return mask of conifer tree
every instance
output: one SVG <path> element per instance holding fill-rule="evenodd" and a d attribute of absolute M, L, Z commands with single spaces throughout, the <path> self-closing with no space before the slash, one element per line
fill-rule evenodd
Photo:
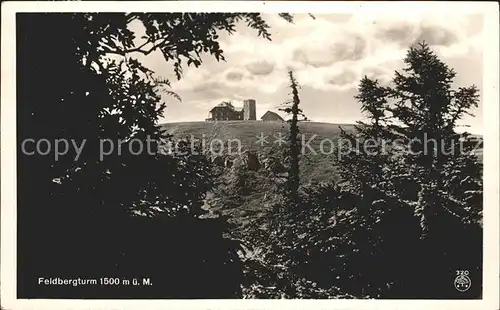
<path fill-rule="evenodd" d="M 395 87 L 389 89 L 389 98 L 396 103 L 389 110 L 397 121 L 403 125 L 394 124 L 390 126 L 404 142 L 407 147 L 403 150 L 404 162 L 411 172 L 413 178 L 406 178 L 404 183 L 411 182 L 417 189 L 415 215 L 420 217 L 423 236 L 431 229 L 429 221 L 441 212 L 445 212 L 459 218 L 465 223 L 471 223 L 479 218 L 481 205 L 469 206 L 456 196 L 455 186 L 448 182 L 450 173 L 457 177 L 461 184 L 474 177 L 477 183 L 481 183 L 481 165 L 475 156 L 470 153 L 471 149 L 462 148 L 463 140 L 468 138 L 468 134 L 460 135 L 455 132 L 456 123 L 466 114 L 470 114 L 471 109 L 478 106 L 478 90 L 475 85 L 454 90 L 452 83 L 457 73 L 440 60 L 427 44 L 423 43 L 410 49 L 405 59 L 404 74 L 397 72 L 394 81 Z M 476 190 L 478 186 L 471 182 L 468 184 Z"/>
<path fill-rule="evenodd" d="M 458 259 L 470 269 L 480 268 L 481 260 L 480 247 L 482 204 L 482 165 L 472 151 L 473 146 L 467 133 L 461 134 L 456 133 L 457 121 L 478 105 L 478 89 L 474 86 L 454 88 L 453 82 L 456 75 L 424 42 L 410 48 L 404 59 L 405 66 L 401 72 L 396 71 L 391 84 L 384 86 L 366 77 L 362 79 L 356 99 L 361 103 L 361 110 L 366 113 L 369 123 L 359 123 L 355 134 L 341 133 L 345 142 L 340 163 L 341 172 L 347 182 L 344 188 L 358 196 L 359 200 L 360 215 L 371 220 L 361 221 L 365 235 L 364 246 L 381 242 L 377 247 L 386 249 L 385 260 L 414 262 L 421 266 L 426 260 L 431 267 L 426 268 L 403 269 L 392 275 L 393 290 L 403 294 L 425 295 L 438 294 L 438 290 L 446 290 L 444 269 Z M 454 247 L 450 233 L 456 236 L 469 235 L 468 241 Z M 434 272 L 434 285 L 419 286 L 420 280 Z M 380 140 L 373 149 L 367 148 L 367 140 Z M 465 249 L 469 251 L 470 255 L 457 254 Z M 413 220 L 404 214 L 413 214 Z"/>
<path fill-rule="evenodd" d="M 285 103 L 286 106 L 280 110 L 285 112 L 292 117 L 287 121 L 290 126 L 290 131 L 287 138 L 290 146 L 286 150 L 286 157 L 290 164 L 286 186 L 286 194 L 290 199 L 291 203 L 296 205 L 300 199 L 298 193 L 300 182 L 300 172 L 299 167 L 301 147 L 300 130 L 298 125 L 299 121 L 306 119 L 301 108 L 299 108 L 300 100 L 298 90 L 300 87 L 291 70 L 288 73 L 290 83 L 289 86 L 291 90 L 291 100 Z"/>
<path fill-rule="evenodd" d="M 475 189 L 466 192 L 470 195 L 480 193 L 481 165 L 476 157 L 471 152 L 473 148 L 467 134 L 458 134 L 454 130 L 459 120 L 478 104 L 477 86 L 463 87 L 453 90 L 452 85 L 456 73 L 438 58 L 424 42 L 415 47 L 411 47 L 404 61 L 406 65 L 402 73 L 396 72 L 393 81 L 394 86 L 384 87 L 366 77 L 360 83 L 359 93 L 356 97 L 360 102 L 370 122 L 357 127 L 357 137 L 344 134 L 344 137 L 362 139 L 357 141 L 362 147 L 355 149 L 355 156 L 347 156 L 343 159 L 344 171 L 353 170 L 362 179 L 371 179 L 372 185 L 381 185 L 380 182 L 389 181 L 395 186 L 391 194 L 388 187 L 386 192 L 390 197 L 397 198 L 400 203 L 417 203 L 416 213 L 422 220 L 422 228 L 424 235 L 428 228 L 427 219 L 440 210 L 459 217 L 466 223 L 477 222 L 480 214 L 480 207 L 471 209 L 457 197 L 456 187 L 464 188 L 464 182 Z M 367 152 L 367 147 L 363 144 L 367 138 L 376 139 L 384 138 L 378 145 L 390 146 L 375 152 Z M 392 170 L 389 175 L 381 169 L 385 166 L 395 168 L 400 164 L 405 168 L 403 173 Z M 367 168 L 367 162 L 377 163 Z M 460 176 L 456 175 L 461 169 L 465 169 Z M 470 211 L 459 210 L 464 208 Z"/>

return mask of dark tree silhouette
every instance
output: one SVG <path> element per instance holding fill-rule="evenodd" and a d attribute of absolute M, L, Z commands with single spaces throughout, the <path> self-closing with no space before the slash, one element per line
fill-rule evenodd
<path fill-rule="evenodd" d="M 298 191 L 300 183 L 300 175 L 299 166 L 301 149 L 300 130 L 298 125 L 301 118 L 306 119 L 301 108 L 299 108 L 300 100 L 298 90 L 300 86 L 296 80 L 292 71 L 288 73 L 290 84 L 289 84 L 292 99 L 284 104 L 286 107 L 279 109 L 292 116 L 288 121 L 290 128 L 287 138 L 289 145 L 286 149 L 286 159 L 289 163 L 288 175 L 285 192 L 286 191 L 285 196 L 290 198 L 290 203 L 297 206 L 299 202 L 299 196 Z"/>

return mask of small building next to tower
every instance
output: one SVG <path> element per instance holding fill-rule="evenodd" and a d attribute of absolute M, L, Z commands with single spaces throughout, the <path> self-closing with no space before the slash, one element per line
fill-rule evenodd
<path fill-rule="evenodd" d="M 282 122 L 284 122 L 284 119 L 276 113 L 271 111 L 267 111 L 261 118 L 262 121 Z"/>

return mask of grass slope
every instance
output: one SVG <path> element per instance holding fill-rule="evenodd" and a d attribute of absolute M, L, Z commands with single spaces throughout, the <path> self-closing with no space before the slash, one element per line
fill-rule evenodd
<path fill-rule="evenodd" d="M 257 151 L 262 148 L 270 147 L 280 133 L 284 137 L 288 130 L 288 124 L 280 122 L 248 121 L 219 121 L 215 122 L 196 122 L 166 123 L 161 125 L 167 132 L 178 137 L 186 136 L 209 141 L 211 137 L 225 141 L 232 139 L 237 139 L 241 141 L 242 149 L 249 149 Z M 299 127 L 306 141 L 313 138 L 311 145 L 319 146 L 321 140 L 327 138 L 334 141 L 338 138 L 340 131 L 339 126 L 349 131 L 353 129 L 353 124 L 341 124 L 310 122 L 301 122 Z M 256 142 L 260 133 L 264 134 L 268 143 L 266 143 L 262 146 Z M 325 143 L 325 148 L 330 146 Z"/>
<path fill-rule="evenodd" d="M 241 150 L 251 150 L 255 152 L 264 152 L 277 143 L 280 135 L 284 138 L 287 135 L 289 124 L 280 122 L 248 121 L 220 121 L 216 122 L 197 122 L 167 123 L 162 125 L 166 132 L 178 138 L 187 137 L 205 140 L 207 147 L 212 142 L 214 146 L 220 145 L 220 141 L 227 143 L 231 140 L 235 139 L 241 143 Z M 311 122 L 301 122 L 299 126 L 304 145 L 308 144 L 312 148 L 304 147 L 304 156 L 301 162 L 302 173 L 301 178 L 305 183 L 311 180 L 321 181 L 331 178 L 335 171 L 335 167 L 331 164 L 334 156 L 338 156 L 336 149 L 340 132 L 340 126 L 347 131 L 351 131 L 355 128 L 353 124 L 342 124 Z M 237 152 L 238 146 L 237 142 L 230 142 L 230 146 L 233 153 Z M 262 133 L 265 138 L 264 143 L 259 143 L 259 137 Z M 226 144 L 225 151 L 230 148 Z M 218 139 L 217 143 L 214 139 Z"/>

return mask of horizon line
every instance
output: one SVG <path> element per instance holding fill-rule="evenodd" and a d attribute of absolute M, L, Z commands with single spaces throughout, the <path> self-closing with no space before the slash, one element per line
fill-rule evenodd
<path fill-rule="evenodd" d="M 159 126 L 166 124 L 194 123 L 217 122 L 223 122 L 227 123 L 232 122 L 267 122 L 260 119 L 255 120 L 219 120 L 215 121 L 197 120 L 173 121 L 163 121 L 158 123 Z M 471 134 L 479 135 L 484 136 L 484 130 L 474 127 L 468 127 L 465 125 L 460 125 L 455 128 L 456 133 L 460 133 L 467 132 Z M 353 126 L 358 124 L 355 122 L 336 122 L 320 121 L 308 120 L 306 121 L 300 121 L 300 123 L 314 123 L 321 124 L 342 125 Z M 273 122 L 268 122 L 271 123 Z"/>

